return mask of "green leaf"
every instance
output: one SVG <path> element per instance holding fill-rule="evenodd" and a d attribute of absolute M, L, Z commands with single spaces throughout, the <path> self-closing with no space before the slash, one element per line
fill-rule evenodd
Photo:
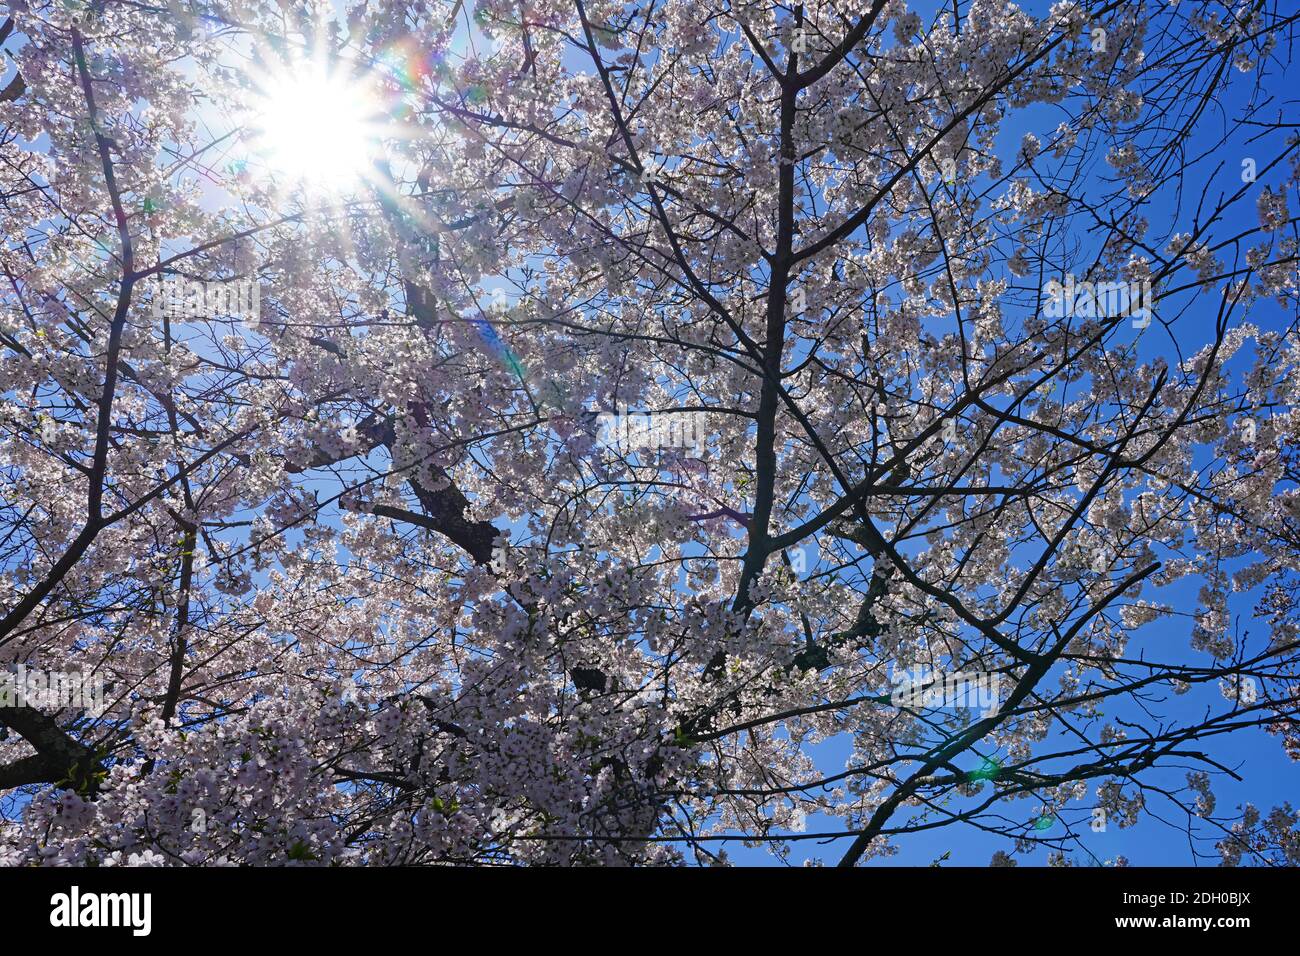
<path fill-rule="evenodd" d="M 318 859 L 315 855 L 311 853 L 306 843 L 300 839 L 291 846 L 288 852 L 288 858 L 292 860 L 301 861 L 314 861 Z"/>

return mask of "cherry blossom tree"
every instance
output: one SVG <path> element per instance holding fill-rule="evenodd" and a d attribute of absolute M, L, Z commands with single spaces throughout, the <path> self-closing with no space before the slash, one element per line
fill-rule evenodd
<path fill-rule="evenodd" d="M 1088 862 L 1098 828 L 1169 824 L 1182 853 L 1228 863 L 1300 863 L 1300 820 L 1292 806 L 1217 806 L 1216 786 L 1250 772 L 1225 757 L 1222 742 L 1269 735 L 1300 759 L 1300 339 L 1294 190 L 1300 178 L 1300 114 L 1285 87 L 1298 12 L 1278 2 L 941 3 L 546 0 L 14 2 L 0 34 L 10 64 L 0 82 L 4 247 L 0 329 L 0 664 L 101 678 L 103 706 L 0 705 L 0 861 L 12 864 L 721 864 L 742 842 L 788 858 L 799 846 L 846 866 L 884 857 L 936 827 L 993 835 L 1003 865 L 1045 847 L 1054 862 Z M 320 117 L 273 108 L 292 83 L 336 84 Z M 277 166 L 277 149 L 354 176 L 327 186 Z M 951 674 L 978 675 L 980 701 L 944 697 Z M 349 122 L 350 91 L 365 91 L 365 122 Z M 254 289 L 255 308 L 236 309 L 232 289 Z M 930 682 L 899 695 L 904 673 Z"/>

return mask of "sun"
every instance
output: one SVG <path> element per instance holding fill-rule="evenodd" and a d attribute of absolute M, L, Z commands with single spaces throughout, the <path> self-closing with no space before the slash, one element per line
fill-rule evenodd
<path fill-rule="evenodd" d="M 271 175 L 284 186 L 301 186 L 310 193 L 339 196 L 357 190 L 370 173 L 377 154 L 381 111 L 379 100 L 363 75 L 355 75 L 340 65 L 333 68 L 316 61 L 301 61 L 285 67 L 267 76 L 260 85 L 253 124 L 253 150 Z"/>

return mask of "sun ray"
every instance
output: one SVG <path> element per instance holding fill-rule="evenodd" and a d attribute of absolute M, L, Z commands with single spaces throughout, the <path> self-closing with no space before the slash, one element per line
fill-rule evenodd
<path fill-rule="evenodd" d="M 318 196 L 343 196 L 360 190 L 369 176 L 383 131 L 383 112 L 379 97 L 366 76 L 352 72 L 342 63 L 328 64 L 316 58 L 296 61 L 268 73 L 260 84 L 253 124 L 252 152 L 268 175 L 287 188 L 301 187 L 306 193 Z"/>

